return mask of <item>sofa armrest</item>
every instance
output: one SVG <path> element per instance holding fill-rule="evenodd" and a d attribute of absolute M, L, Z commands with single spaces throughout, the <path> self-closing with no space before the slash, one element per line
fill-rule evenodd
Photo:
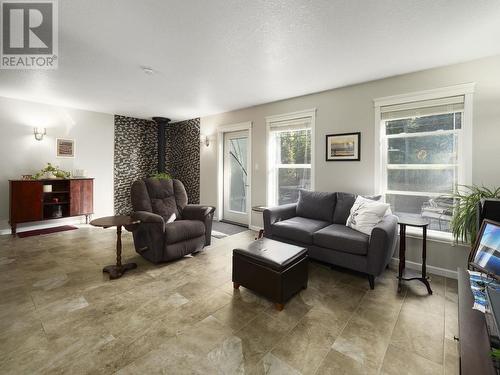
<path fill-rule="evenodd" d="M 210 206 L 198 205 L 186 205 L 182 211 L 182 218 L 186 220 L 196 220 L 205 221 L 207 216 L 211 215 L 215 212 L 215 208 Z"/>
<path fill-rule="evenodd" d="M 373 230 L 371 234 L 368 255 L 368 273 L 375 276 L 380 275 L 389 263 L 394 253 L 397 240 L 397 234 L 398 218 L 394 215 L 386 215 L 383 219 Z"/>
<path fill-rule="evenodd" d="M 297 203 L 292 203 L 294 204 L 289 204 L 268 208 L 264 210 L 263 214 L 264 228 L 264 232 L 267 238 L 272 236 L 272 224 L 276 223 L 276 222 L 289 219 L 296 216 L 296 211 Z"/>

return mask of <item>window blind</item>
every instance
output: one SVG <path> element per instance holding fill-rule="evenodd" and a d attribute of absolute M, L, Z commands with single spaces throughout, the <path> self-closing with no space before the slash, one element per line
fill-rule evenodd
<path fill-rule="evenodd" d="M 419 117 L 447 113 L 458 112 L 464 110 L 464 95 L 444 98 L 413 102 L 387 106 L 383 106 L 380 108 L 382 120 L 392 120 L 411 117 Z"/>
<path fill-rule="evenodd" d="M 304 118 L 300 118 L 289 120 L 279 121 L 270 123 L 270 131 L 278 132 L 285 131 L 291 131 L 295 130 L 310 129 L 312 125 L 311 124 L 311 117 L 306 117 Z"/>

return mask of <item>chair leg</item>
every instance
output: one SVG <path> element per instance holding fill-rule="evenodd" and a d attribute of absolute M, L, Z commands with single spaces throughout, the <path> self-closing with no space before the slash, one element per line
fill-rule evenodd
<path fill-rule="evenodd" d="M 371 291 L 372 290 L 374 289 L 374 276 L 372 275 L 368 275 L 368 279 Z"/>

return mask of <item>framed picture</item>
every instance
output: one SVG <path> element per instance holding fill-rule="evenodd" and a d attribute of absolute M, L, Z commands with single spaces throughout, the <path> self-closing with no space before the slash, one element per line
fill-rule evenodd
<path fill-rule="evenodd" d="M 75 154 L 75 147 L 74 140 L 70 139 L 65 139 L 57 138 L 56 141 L 56 149 L 57 157 L 66 158 L 74 158 Z"/>
<path fill-rule="evenodd" d="M 354 133 L 330 134 L 326 136 L 326 161 L 360 161 L 360 154 L 361 132 L 356 132 Z"/>

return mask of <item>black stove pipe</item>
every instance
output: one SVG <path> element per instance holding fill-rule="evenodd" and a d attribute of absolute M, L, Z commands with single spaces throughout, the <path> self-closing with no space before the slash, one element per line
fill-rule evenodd
<path fill-rule="evenodd" d="M 165 162 L 166 156 L 166 127 L 171 120 L 167 118 L 161 117 L 152 117 L 153 121 L 155 121 L 158 127 L 158 173 L 166 173 L 166 166 Z"/>

